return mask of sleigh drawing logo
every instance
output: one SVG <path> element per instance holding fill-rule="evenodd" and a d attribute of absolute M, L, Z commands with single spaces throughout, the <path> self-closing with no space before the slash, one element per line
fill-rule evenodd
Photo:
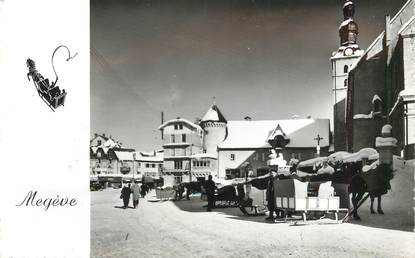
<path fill-rule="evenodd" d="M 52 111 L 59 107 L 64 105 L 67 93 L 63 88 L 62 90 L 57 86 L 58 76 L 55 69 L 54 62 L 54 58 L 55 54 L 59 49 L 64 48 L 68 51 L 68 58 L 65 60 L 68 61 L 73 58 L 78 54 L 76 53 L 72 57 L 68 46 L 62 45 L 56 48 L 53 53 L 51 59 L 53 70 L 55 74 L 55 81 L 50 84 L 49 79 L 45 78 L 37 71 L 35 62 L 29 58 L 27 59 L 26 63 L 29 70 L 27 77 L 30 82 L 30 77 L 31 77 L 37 91 L 42 100 L 47 104 Z"/>

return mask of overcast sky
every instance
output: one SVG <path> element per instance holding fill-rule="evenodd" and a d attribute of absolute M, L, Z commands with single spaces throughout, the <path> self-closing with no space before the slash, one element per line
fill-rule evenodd
<path fill-rule="evenodd" d="M 164 110 L 165 120 L 180 117 L 193 121 L 198 117 L 202 117 L 211 105 L 215 96 L 217 105 L 228 120 L 239 120 L 248 115 L 255 120 L 289 118 L 295 115 L 331 119 L 332 90 L 330 56 L 339 46 L 338 28 L 342 20 L 342 0 L 265 0 L 261 1 L 223 0 L 166 0 L 162 1 L 142 0 L 91 0 L 91 133 L 106 133 L 121 141 L 125 147 L 132 147 L 138 150 L 161 149 L 159 126 L 161 121 L 160 114 Z M 359 26 L 358 43 L 364 50 L 384 28 L 384 16 L 388 13 L 394 15 L 406 0 L 356 0 L 355 20 Z"/>

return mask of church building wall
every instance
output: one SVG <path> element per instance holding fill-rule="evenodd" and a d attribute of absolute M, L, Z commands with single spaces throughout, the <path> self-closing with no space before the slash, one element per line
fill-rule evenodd
<path fill-rule="evenodd" d="M 374 110 L 374 106 L 372 102 L 374 96 L 377 95 L 384 101 L 385 97 L 385 54 L 383 50 L 375 56 L 367 60 L 360 62 L 349 74 L 349 78 L 348 101 L 353 102 L 348 104 L 347 118 L 347 133 L 346 137 L 347 141 L 348 151 L 355 152 L 366 147 L 374 147 L 374 137 L 378 135 L 382 126 L 386 121 L 384 117 L 386 114 L 386 110 L 384 106 L 381 107 L 382 115 L 369 118 L 354 119 L 354 116 L 360 114 L 368 115 Z"/>

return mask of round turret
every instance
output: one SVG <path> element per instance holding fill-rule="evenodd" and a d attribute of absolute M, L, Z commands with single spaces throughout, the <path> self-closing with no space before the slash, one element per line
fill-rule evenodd
<path fill-rule="evenodd" d="M 227 128 L 227 121 L 220 111 L 216 105 L 213 105 L 207 112 L 202 119 L 199 124 L 203 128 L 204 132 L 203 147 L 206 153 L 217 155 L 217 148 L 218 144 L 222 142 L 226 138 Z"/>

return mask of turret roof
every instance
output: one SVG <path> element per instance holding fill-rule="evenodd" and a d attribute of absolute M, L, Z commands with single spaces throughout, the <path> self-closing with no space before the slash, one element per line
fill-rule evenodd
<path fill-rule="evenodd" d="M 217 106 L 214 104 L 206 113 L 203 117 L 201 121 L 202 122 L 212 121 L 217 122 L 222 122 L 226 123 L 227 121 Z"/>

